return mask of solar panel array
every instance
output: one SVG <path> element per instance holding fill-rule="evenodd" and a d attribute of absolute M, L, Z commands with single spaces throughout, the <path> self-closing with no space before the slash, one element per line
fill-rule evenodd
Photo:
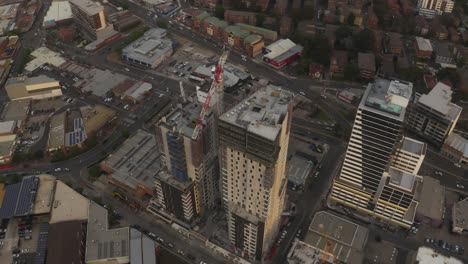
<path fill-rule="evenodd" d="M 39 178 L 35 176 L 30 176 L 28 177 L 24 177 L 21 184 L 21 188 L 17 202 L 15 210 L 15 216 L 24 216 L 32 214 L 35 201 L 39 184 Z"/>
<path fill-rule="evenodd" d="M 46 256 L 47 242 L 48 237 L 49 225 L 48 223 L 40 223 L 39 230 L 39 237 L 37 246 L 36 253 L 34 260 L 34 264 L 44 264 L 45 262 Z"/>
<path fill-rule="evenodd" d="M 4 219 L 5 218 L 12 218 L 15 214 L 15 210 L 19 195 L 21 187 L 21 183 L 17 183 L 17 184 L 8 185 L 6 188 L 4 197 L 0 209 L 0 218 Z"/>

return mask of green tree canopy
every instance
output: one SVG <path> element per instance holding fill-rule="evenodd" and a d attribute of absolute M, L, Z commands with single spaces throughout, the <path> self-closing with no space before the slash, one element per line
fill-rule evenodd
<path fill-rule="evenodd" d="M 373 47 L 374 47 L 375 37 L 373 32 L 369 29 L 365 29 L 354 35 L 353 39 L 355 47 L 356 47 L 357 51 L 362 52 L 367 52 L 372 51 Z"/>

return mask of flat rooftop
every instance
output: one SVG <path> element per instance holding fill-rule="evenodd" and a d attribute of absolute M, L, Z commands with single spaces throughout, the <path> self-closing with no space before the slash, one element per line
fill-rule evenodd
<path fill-rule="evenodd" d="M 245 129 L 249 132 L 265 138 L 274 142 L 280 131 L 282 122 L 288 113 L 289 104 L 292 98 L 292 93 L 282 89 L 281 87 L 270 85 L 259 90 L 251 95 L 245 100 L 229 110 L 220 117 L 220 120 L 224 121 L 239 127 Z"/>
<path fill-rule="evenodd" d="M 336 260 L 346 263 L 362 263 L 364 256 L 363 250 L 367 242 L 368 234 L 369 233 L 368 229 L 338 216 L 324 211 L 316 213 L 300 248 L 294 252 L 293 256 L 297 256 L 300 259 L 305 259 L 305 263 L 315 263 L 310 261 L 314 259 L 313 255 L 319 250 L 321 256 L 322 255 L 327 244 L 327 240 L 324 236 L 325 233 L 328 239 L 332 243 L 332 247 L 327 251 L 331 254 L 335 256 Z"/>
<path fill-rule="evenodd" d="M 54 191 L 56 178 L 53 175 L 42 174 L 37 176 L 39 179 L 39 184 L 34 205 L 33 214 L 43 214 L 50 213 L 52 207 L 54 195 Z"/>
<path fill-rule="evenodd" d="M 156 251 L 157 243 L 152 239 L 137 230 L 132 228 L 130 231 L 130 249 L 131 253 L 130 258 L 130 264 L 148 264 L 157 263 L 156 255 Z"/>
<path fill-rule="evenodd" d="M 287 177 L 288 181 L 292 182 L 297 185 L 304 185 L 307 178 L 307 177 L 312 169 L 313 165 L 313 163 L 305 159 L 298 156 L 294 155 L 290 161 L 288 162 L 288 166 Z"/>
<path fill-rule="evenodd" d="M 91 1 L 89 0 L 70 0 L 70 3 L 75 5 L 77 6 L 83 11 L 90 16 L 98 14 L 100 12 L 104 11 L 104 8 L 100 3 Z"/>
<path fill-rule="evenodd" d="M 410 173 L 408 173 L 393 167 L 390 167 L 387 172 L 389 179 L 389 184 L 404 190 L 407 192 L 413 192 L 415 185 L 415 183 L 418 178 L 418 176 Z"/>
<path fill-rule="evenodd" d="M 50 220 L 49 222 L 52 224 L 63 222 L 72 221 L 84 221 L 88 220 L 89 200 L 61 181 L 57 179 L 56 183 L 55 192 L 52 210 Z"/>
<path fill-rule="evenodd" d="M 153 189 L 155 177 L 160 169 L 160 154 L 157 147 L 155 135 L 139 129 L 136 134 L 127 139 L 120 147 L 106 158 L 101 164 L 101 165 L 111 169 L 112 171 L 111 177 L 116 180 L 124 184 L 130 188 L 136 190 L 140 184 L 149 189 Z"/>
<path fill-rule="evenodd" d="M 428 51 L 432 52 L 433 50 L 432 45 L 429 39 L 427 39 L 420 37 L 415 37 L 416 42 L 419 50 L 424 51 Z"/>
<path fill-rule="evenodd" d="M 363 96 L 359 107 L 374 112 L 396 119 L 403 120 L 404 118 L 405 112 L 412 94 L 413 85 L 412 83 L 396 80 L 392 80 L 380 78 L 376 78 L 374 83 L 369 84 Z"/>
<path fill-rule="evenodd" d="M 428 176 L 423 177 L 422 187 L 418 197 L 419 203 L 417 209 L 417 214 L 432 218 L 433 219 L 442 219 L 444 213 L 445 201 L 445 188 L 440 184 L 439 180 L 437 180 Z"/>
<path fill-rule="evenodd" d="M 89 213 L 87 229 L 85 262 L 90 262 L 107 259 L 120 258 L 129 257 L 129 227 L 110 229 L 108 227 L 108 214 L 107 210 L 94 202 L 89 202 Z"/>
<path fill-rule="evenodd" d="M 402 145 L 401 146 L 401 150 L 402 150 L 418 155 L 425 155 L 426 149 L 426 145 L 425 143 L 411 138 L 405 137 L 403 137 Z"/>
<path fill-rule="evenodd" d="M 169 129 L 174 129 L 179 132 L 182 132 L 184 136 L 191 137 L 193 133 L 196 123 L 201 111 L 202 105 L 194 98 L 193 101 L 186 104 L 181 108 L 177 108 L 164 118 L 160 125 L 168 128 Z"/>
<path fill-rule="evenodd" d="M 453 120 L 457 119 L 461 112 L 462 108 L 455 104 L 451 103 L 453 93 L 450 87 L 442 82 L 438 82 L 434 88 L 427 94 L 420 95 L 418 102 L 431 108 L 450 119 Z"/>
<path fill-rule="evenodd" d="M 165 29 L 159 28 L 153 28 L 144 33 L 144 35 L 127 46 L 122 50 L 122 55 L 135 60 L 142 61 L 151 65 L 159 60 L 167 54 L 172 52 L 172 41 L 165 37 L 167 33 Z"/>

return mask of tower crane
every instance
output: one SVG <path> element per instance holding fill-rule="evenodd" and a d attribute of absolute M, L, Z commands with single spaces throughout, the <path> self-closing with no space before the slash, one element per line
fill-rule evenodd
<path fill-rule="evenodd" d="M 215 68 L 214 73 L 214 79 L 211 85 L 204 103 L 203 104 L 200 114 L 197 120 L 195 128 L 192 135 L 192 139 L 195 140 L 197 139 L 202 129 L 206 113 L 210 105 L 210 102 L 214 93 L 217 92 L 217 113 L 221 115 L 223 108 L 223 104 L 224 82 L 223 84 L 224 76 L 224 70 L 223 68 L 228 56 L 230 52 L 230 48 L 225 46 L 223 52 Z"/>

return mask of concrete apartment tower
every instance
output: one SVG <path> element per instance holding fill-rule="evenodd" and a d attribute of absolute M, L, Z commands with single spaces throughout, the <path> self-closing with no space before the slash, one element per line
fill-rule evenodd
<path fill-rule="evenodd" d="M 222 200 L 227 214 L 229 239 L 234 247 L 242 253 L 257 260 L 261 260 L 271 247 L 279 230 L 281 215 L 285 204 L 287 181 L 285 177 L 287 154 L 289 142 L 292 110 L 292 93 L 283 90 L 275 86 L 268 86 L 256 92 L 245 100 L 221 115 L 218 121 L 218 130 L 220 147 L 219 152 L 222 192 Z"/>
<path fill-rule="evenodd" d="M 147 209 L 159 217 L 168 221 L 180 220 L 187 224 L 191 223 L 204 213 L 206 209 L 213 208 L 219 196 L 219 170 L 217 156 L 217 138 L 214 112 L 210 111 L 206 114 L 204 127 L 197 139 L 192 139 L 195 123 L 201 111 L 202 104 L 193 97 L 181 104 L 167 116 L 163 117 L 157 125 L 156 129 L 162 161 L 164 168 L 156 177 L 155 186 L 156 192 Z"/>
<path fill-rule="evenodd" d="M 402 132 L 406 111 L 412 92 L 412 84 L 400 81 L 377 78 L 373 84 L 369 84 L 365 92 L 358 108 L 344 162 L 340 173 L 333 183 L 330 200 L 385 221 L 407 228 L 411 227 L 414 220 L 415 211 L 418 203 L 414 199 L 417 187 L 423 179 L 416 175 L 425 153 L 425 144 L 417 141 L 402 138 Z M 406 157 L 411 157 L 410 161 L 406 162 L 402 161 Z"/>

